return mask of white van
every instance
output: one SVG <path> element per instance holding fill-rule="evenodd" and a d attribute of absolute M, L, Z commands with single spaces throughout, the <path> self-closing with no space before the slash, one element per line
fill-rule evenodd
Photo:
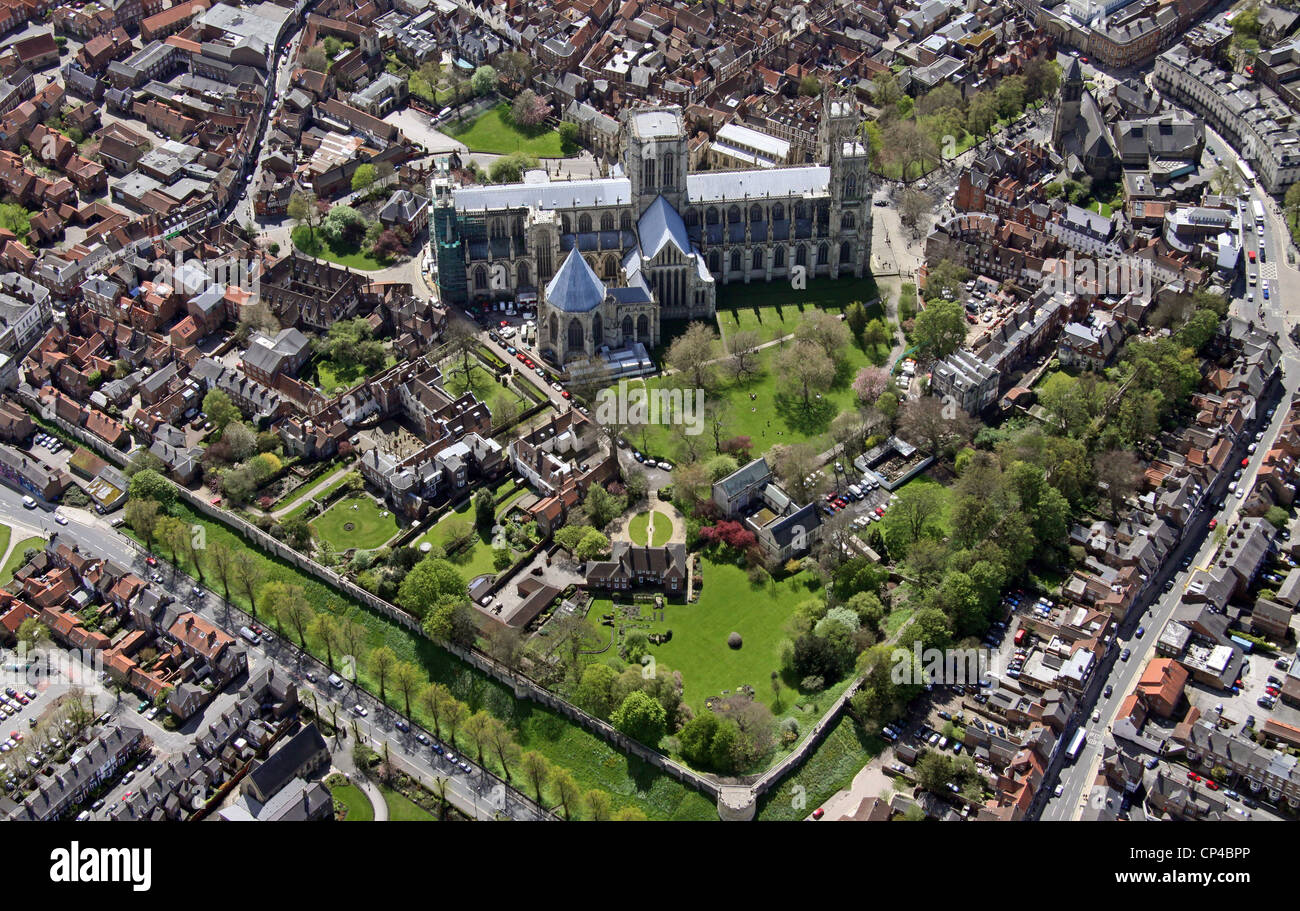
<path fill-rule="evenodd" d="M 256 645 L 260 644 L 261 640 L 259 636 L 254 631 L 245 625 L 239 632 L 241 637 L 251 644 Z"/>
<path fill-rule="evenodd" d="M 36 501 L 29 496 L 24 495 L 22 499 L 23 506 L 27 509 L 35 509 L 37 505 Z"/>
<path fill-rule="evenodd" d="M 345 682 L 336 674 L 329 674 L 328 681 L 331 686 L 337 689 L 343 688 Z"/>

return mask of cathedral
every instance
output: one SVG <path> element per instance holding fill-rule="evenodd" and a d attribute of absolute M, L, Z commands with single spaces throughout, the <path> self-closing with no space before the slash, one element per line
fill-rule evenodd
<path fill-rule="evenodd" d="M 824 93 L 819 138 L 821 165 L 688 173 L 688 133 L 679 107 L 645 107 L 623 111 L 619 157 L 608 178 L 552 181 L 532 174 L 521 184 L 463 186 L 435 196 L 430 236 L 443 299 L 456 304 L 506 299 L 538 302 L 538 348 L 560 365 L 639 343 L 650 349 L 659 344 L 663 319 L 711 319 L 716 308 L 716 285 L 863 275 L 869 270 L 872 210 L 867 148 L 859 136 L 860 115 L 854 102 L 829 90 Z"/>

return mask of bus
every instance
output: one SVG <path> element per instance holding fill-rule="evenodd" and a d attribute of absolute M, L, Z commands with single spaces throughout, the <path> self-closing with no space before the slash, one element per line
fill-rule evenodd
<path fill-rule="evenodd" d="M 1264 209 L 1262 203 L 1257 199 L 1251 201 L 1257 227 L 1262 227 L 1264 216 Z"/>
<path fill-rule="evenodd" d="M 1084 729 L 1080 728 L 1074 735 L 1067 750 L 1067 761 L 1072 762 L 1077 760 L 1086 741 L 1086 733 Z"/>

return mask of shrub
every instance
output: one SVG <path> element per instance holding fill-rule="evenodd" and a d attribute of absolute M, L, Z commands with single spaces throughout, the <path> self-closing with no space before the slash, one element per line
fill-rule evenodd
<path fill-rule="evenodd" d="M 742 636 L 736 632 L 731 632 L 727 639 L 727 643 L 730 648 L 734 650 L 739 650 L 743 644 Z"/>

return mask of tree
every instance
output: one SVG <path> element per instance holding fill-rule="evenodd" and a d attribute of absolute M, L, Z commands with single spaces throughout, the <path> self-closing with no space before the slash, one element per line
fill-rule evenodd
<path fill-rule="evenodd" d="M 376 183 L 376 171 L 374 165 L 368 162 L 358 166 L 353 173 L 351 180 L 351 190 L 355 193 L 360 193 L 368 190 Z"/>
<path fill-rule="evenodd" d="M 834 361 L 841 359 L 850 337 L 849 329 L 841 319 L 823 310 L 817 310 L 805 316 L 796 325 L 794 334 L 797 341 L 809 342 L 819 347 L 829 360 Z"/>
<path fill-rule="evenodd" d="M 308 228 L 309 236 L 314 244 L 316 228 L 320 225 L 322 218 L 319 203 L 314 193 L 310 191 L 296 191 L 291 196 L 286 209 L 287 213 L 292 220 L 300 225 Z"/>
<path fill-rule="evenodd" d="M 897 498 L 885 515 L 882 523 L 886 541 L 890 547 L 891 555 L 897 559 L 906 553 L 907 547 L 919 540 L 926 531 L 932 519 L 940 513 L 943 500 L 942 495 L 935 485 L 913 483 L 904 486 L 897 494 Z"/>
<path fill-rule="evenodd" d="M 701 322 L 694 322 L 689 325 L 684 333 L 672 342 L 665 359 L 673 370 L 687 375 L 696 388 L 707 389 L 709 377 L 708 362 L 714 358 L 713 345 L 716 336 L 712 328 Z"/>
<path fill-rule="evenodd" d="M 899 178 L 905 181 L 918 177 L 924 170 L 925 162 L 939 160 L 939 149 L 933 138 L 918 126 L 915 120 L 904 119 L 890 121 L 882 130 L 882 146 L 886 166 L 891 169 L 897 168 Z"/>
<path fill-rule="evenodd" d="M 146 549 L 152 550 L 154 538 L 160 517 L 160 505 L 158 501 L 150 499 L 129 499 L 125 507 L 125 518 L 127 523 L 144 542 Z"/>
<path fill-rule="evenodd" d="M 279 609 L 283 622 L 293 629 L 299 639 L 300 647 L 305 650 L 306 646 L 305 642 L 307 632 L 314 624 L 316 614 L 303 597 L 281 605 Z"/>
<path fill-rule="evenodd" d="M 176 493 L 173 484 L 156 471 L 152 469 L 143 469 L 138 471 L 131 477 L 128 489 L 129 497 L 133 499 L 156 501 L 164 512 L 175 502 Z"/>
<path fill-rule="evenodd" d="M 495 720 L 485 710 L 479 710 L 465 719 L 464 729 L 476 749 L 478 764 L 484 766 L 484 751 L 490 747 L 490 730 Z"/>
<path fill-rule="evenodd" d="M 435 737 L 442 738 L 441 726 L 447 714 L 448 707 L 457 701 L 448 688 L 443 683 L 431 682 L 420 691 L 419 698 L 420 703 L 434 723 Z"/>
<path fill-rule="evenodd" d="M 537 159 L 520 152 L 516 152 L 498 159 L 493 163 L 489 171 L 489 178 L 496 183 L 510 183 L 519 182 L 526 171 L 533 170 L 538 167 Z"/>
<path fill-rule="evenodd" d="M 302 66 L 307 69 L 323 73 L 327 72 L 329 68 L 329 61 L 324 48 L 320 45 L 315 45 L 304 52 L 301 56 Z"/>
<path fill-rule="evenodd" d="M 580 129 L 576 123 L 567 120 L 560 123 L 558 130 L 561 142 L 561 150 L 566 155 L 572 155 L 579 149 Z"/>
<path fill-rule="evenodd" d="M 26 649 L 29 655 L 39 642 L 49 638 L 49 631 L 41 622 L 34 617 L 28 617 L 20 623 L 16 635 L 17 639 Z"/>
<path fill-rule="evenodd" d="M 617 730 L 653 748 L 664 735 L 666 726 L 666 713 L 661 703 L 643 691 L 638 690 L 629 694 L 611 716 L 611 722 Z"/>
<path fill-rule="evenodd" d="M 237 569 L 236 556 L 236 551 L 222 541 L 215 541 L 208 549 L 211 567 L 223 586 L 223 596 L 227 603 L 230 599 L 230 583 Z"/>
<path fill-rule="evenodd" d="M 975 422 L 964 412 L 932 396 L 926 396 L 919 399 L 910 400 L 900 409 L 899 426 L 904 437 L 920 446 L 928 452 L 937 456 L 953 448 L 959 443 L 969 439 L 973 433 Z"/>
<path fill-rule="evenodd" d="M 491 491 L 485 487 L 475 492 L 473 499 L 473 503 L 475 511 L 475 523 L 480 531 L 490 530 L 495 522 L 495 502 Z"/>
<path fill-rule="evenodd" d="M 231 400 L 228 394 L 219 389 L 212 389 L 205 396 L 203 400 L 203 411 L 207 413 L 219 433 L 224 432 L 227 425 L 241 418 L 241 413 Z"/>
<path fill-rule="evenodd" d="M 933 299 L 915 319 L 913 336 L 917 345 L 924 354 L 935 359 L 941 359 L 952 353 L 964 342 L 966 334 L 966 322 L 964 308 L 957 300 Z"/>
<path fill-rule="evenodd" d="M 583 503 L 584 510 L 596 529 L 603 529 L 618 515 L 624 510 L 625 504 L 617 497 L 602 486 L 592 484 Z"/>
<path fill-rule="evenodd" d="M 581 679 L 574 696 L 575 702 L 587 712 L 601 718 L 608 718 L 613 709 L 613 688 L 619 674 L 607 665 L 593 662 L 583 669 Z"/>
<path fill-rule="evenodd" d="M 909 185 L 902 192 L 900 202 L 899 213 L 902 223 L 915 230 L 921 219 L 934 205 L 934 200 L 927 194 Z"/>
<path fill-rule="evenodd" d="M 1120 506 L 1131 496 L 1136 493 L 1141 482 L 1143 472 L 1141 463 L 1130 450 L 1110 450 L 1097 454 L 1093 467 L 1098 486 L 1110 504 L 1112 517 L 1118 517 Z"/>
<path fill-rule="evenodd" d="M 800 397 L 805 408 L 810 405 L 813 390 L 828 389 L 835 376 L 835 364 L 822 348 L 807 339 L 786 346 L 777 359 L 777 366 L 782 376 L 783 384 Z"/>
<path fill-rule="evenodd" d="M 847 307 L 845 313 L 845 321 L 854 339 L 861 341 L 863 332 L 869 319 L 866 308 L 861 301 L 853 301 Z"/>
<path fill-rule="evenodd" d="M 558 801 L 558 805 L 563 806 L 566 821 L 570 819 L 573 811 L 580 806 L 582 792 L 569 770 L 560 766 L 553 771 L 551 784 L 553 793 Z"/>
<path fill-rule="evenodd" d="M 497 718 L 491 718 L 490 722 L 485 728 L 483 733 L 489 747 L 497 756 L 507 781 L 511 780 L 510 766 L 518 757 L 520 749 L 514 740 L 508 727 Z"/>
<path fill-rule="evenodd" d="M 456 567 L 446 560 L 430 556 L 423 559 L 410 570 L 399 586 L 397 601 L 401 606 L 419 618 L 423 618 L 439 607 L 464 602 L 468 597 L 466 582 Z"/>
<path fill-rule="evenodd" d="M 290 620 L 290 605 L 299 602 L 305 602 L 305 593 L 301 586 L 279 581 L 271 581 L 263 585 L 260 592 L 260 596 L 264 609 L 282 631 L 284 624 Z"/>
<path fill-rule="evenodd" d="M 611 799 L 608 793 L 597 789 L 593 789 L 586 792 L 583 799 L 589 818 L 593 821 L 606 821 L 610 819 L 611 805 Z"/>
<path fill-rule="evenodd" d="M 537 803 L 541 804 L 543 799 L 542 791 L 550 777 L 551 766 L 548 760 L 541 754 L 532 750 L 523 753 L 520 759 L 521 771 L 524 777 L 533 788 Z"/>
<path fill-rule="evenodd" d="M 386 702 L 386 685 L 388 681 L 394 674 L 399 663 L 396 654 L 386 646 L 379 646 L 371 651 L 368 657 L 369 668 L 379 685 L 381 702 Z"/>
<path fill-rule="evenodd" d="M 892 377 L 888 371 L 879 367 L 866 366 L 860 369 L 853 380 L 852 387 L 859 401 L 864 404 L 874 404 L 888 387 Z"/>
<path fill-rule="evenodd" d="M 497 72 L 493 66 L 484 64 L 478 67 L 471 78 L 471 85 L 475 94 L 481 96 L 496 92 L 498 80 Z"/>
<path fill-rule="evenodd" d="M 411 698 L 425 677 L 420 668 L 411 662 L 400 662 L 393 670 L 392 677 L 394 685 L 403 698 L 404 713 L 407 717 L 411 717 Z"/>
<path fill-rule="evenodd" d="M 511 120 L 518 127 L 526 129 L 535 128 L 543 124 L 551 112 L 551 105 L 547 100 L 534 92 L 529 88 L 518 94 L 511 105 Z"/>
<path fill-rule="evenodd" d="M 168 550 L 169 560 L 174 566 L 179 563 L 178 557 L 189 549 L 191 538 L 191 530 L 187 524 L 173 517 L 167 516 L 159 521 L 157 529 L 158 536 Z"/>
<path fill-rule="evenodd" d="M 264 569 L 258 558 L 252 551 L 245 549 L 237 551 L 235 562 L 236 570 L 234 577 L 248 601 L 253 616 L 257 618 L 257 605 L 255 594 L 260 587 L 264 574 Z"/>
<path fill-rule="evenodd" d="M 591 529 L 583 536 L 576 549 L 575 556 L 584 562 L 598 559 L 609 554 L 611 545 L 608 537 L 596 529 Z"/>
<path fill-rule="evenodd" d="M 759 353 L 761 338 L 758 332 L 753 330 L 738 330 L 727 337 L 727 350 L 731 357 L 730 366 L 736 377 L 743 380 L 757 373 L 760 364 Z"/>
<path fill-rule="evenodd" d="M 327 656 L 327 665 L 332 671 L 334 668 L 334 651 L 341 647 L 341 637 L 338 623 L 335 617 L 328 612 L 322 612 L 317 615 L 313 631 L 317 639 L 326 650 Z"/>

